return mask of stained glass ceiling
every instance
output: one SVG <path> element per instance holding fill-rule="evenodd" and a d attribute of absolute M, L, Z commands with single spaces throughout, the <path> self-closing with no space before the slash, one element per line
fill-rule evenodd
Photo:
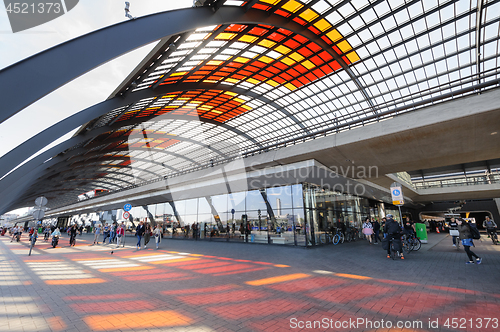
<path fill-rule="evenodd" d="M 106 125 L 113 129 L 75 148 L 62 170 L 77 162 L 92 160 L 88 165 L 80 164 L 70 180 L 67 172 L 52 171 L 52 182 L 70 192 L 63 201 L 70 202 L 87 189 L 103 188 L 114 190 L 260 152 L 281 147 L 286 143 L 296 143 L 375 122 L 436 103 L 497 87 L 499 83 L 499 42 L 500 0 L 469 1 L 465 0 L 386 1 L 376 0 L 339 1 L 335 0 L 274 0 L 218 1 L 218 7 L 240 7 L 252 15 L 253 20 L 204 27 L 161 40 L 159 55 L 151 53 L 111 97 L 143 91 L 152 91 L 151 96 L 114 110 L 86 125 L 93 130 Z M 284 24 L 269 25 L 269 16 Z"/>

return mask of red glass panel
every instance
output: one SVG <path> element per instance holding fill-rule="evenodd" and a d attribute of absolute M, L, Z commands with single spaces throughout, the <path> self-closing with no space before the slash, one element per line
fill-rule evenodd
<path fill-rule="evenodd" d="M 273 78 L 273 80 L 281 84 L 285 83 L 286 82 L 288 81 L 278 76 L 277 76 Z"/>
<path fill-rule="evenodd" d="M 224 30 L 227 31 L 236 32 L 240 32 L 244 30 L 247 26 L 245 25 L 235 24 L 231 24 Z"/>
<path fill-rule="evenodd" d="M 264 70 L 260 72 L 260 74 L 269 78 L 275 75 L 265 70 Z"/>
<path fill-rule="evenodd" d="M 266 25 L 262 24 L 259 24 L 259 26 L 269 29 L 273 29 L 273 26 Z"/>
<path fill-rule="evenodd" d="M 197 71 L 193 74 L 196 75 L 206 75 L 210 73 L 210 71 Z"/>
<path fill-rule="evenodd" d="M 255 67 L 248 65 L 250 66 L 246 66 L 245 69 L 250 71 L 255 72 L 259 71 L 259 68 Z"/>
<path fill-rule="evenodd" d="M 288 17 L 291 15 L 291 14 L 279 9 L 274 12 L 274 13 L 281 16 Z"/>
<path fill-rule="evenodd" d="M 300 44 L 294 40 L 292 39 L 287 40 L 285 43 L 283 44 L 290 48 L 294 49 L 298 47 L 299 45 L 300 47 Z"/>
<path fill-rule="evenodd" d="M 290 82 L 293 78 L 292 76 L 286 73 L 282 73 L 282 74 L 278 76 L 281 77 L 288 82 L 289 80 Z"/>
<path fill-rule="evenodd" d="M 310 81 L 314 81 L 318 78 L 312 73 L 308 73 L 304 76 L 307 77 Z"/>
<path fill-rule="evenodd" d="M 252 28 L 249 32 L 251 34 L 261 36 L 268 32 L 270 30 L 259 28 L 260 27 L 256 27 Z"/>
<path fill-rule="evenodd" d="M 289 66 L 281 62 L 277 62 L 273 65 L 276 67 L 282 70 L 285 70 L 289 68 Z"/>
<path fill-rule="evenodd" d="M 275 32 L 268 36 L 268 39 L 270 39 L 274 41 L 279 42 L 281 41 L 286 37 L 278 33 Z"/>
<path fill-rule="evenodd" d="M 317 52 L 323 49 L 318 45 L 315 43 L 312 42 L 308 44 L 307 47 L 311 50 L 316 53 Z"/>
<path fill-rule="evenodd" d="M 193 80 L 197 80 L 202 79 L 206 76 L 189 76 L 188 79 Z"/>
<path fill-rule="evenodd" d="M 300 35 L 296 34 L 293 38 L 299 42 L 299 43 L 304 44 L 309 41 L 308 39 Z"/>
<path fill-rule="evenodd" d="M 302 48 L 298 50 L 298 54 L 299 53 L 305 57 L 308 57 L 314 53 L 312 52 L 306 47 L 302 47 Z"/>
<path fill-rule="evenodd" d="M 310 61 L 311 61 L 316 65 L 318 66 L 324 63 L 326 61 L 323 61 L 320 57 L 316 56 L 315 56 L 311 58 L 310 57 Z"/>
<path fill-rule="evenodd" d="M 255 61 L 251 63 L 253 64 L 251 65 L 256 66 L 262 68 L 266 67 L 268 65 L 260 61 Z"/>
<path fill-rule="evenodd" d="M 340 64 L 338 62 L 334 61 L 330 63 L 329 62 L 330 67 L 335 71 L 341 68 Z"/>
<path fill-rule="evenodd" d="M 286 29 L 280 28 L 277 31 L 280 33 L 287 35 L 291 35 L 293 33 L 290 31 Z"/>
<path fill-rule="evenodd" d="M 300 24 L 305 26 L 307 23 L 307 22 L 300 18 L 298 17 L 296 17 L 292 20 Z"/>
<path fill-rule="evenodd" d="M 217 66 L 202 66 L 200 69 L 200 71 L 211 71 L 217 69 Z"/>
<path fill-rule="evenodd" d="M 270 6 L 266 6 L 261 4 L 254 4 L 252 8 L 258 9 L 260 10 L 267 11 L 271 8 Z"/>
<path fill-rule="evenodd" d="M 304 73 L 308 71 L 307 68 L 306 68 L 303 66 L 299 64 L 299 65 L 294 66 L 293 69 L 294 69 L 300 72 L 300 73 Z"/>
<path fill-rule="evenodd" d="M 343 53 L 338 47 L 334 45 L 334 46 L 331 47 L 336 51 L 337 54 L 341 55 Z"/>
<path fill-rule="evenodd" d="M 312 31 L 314 33 L 318 35 L 321 33 L 318 29 L 313 26 L 310 26 L 308 29 Z"/>
<path fill-rule="evenodd" d="M 346 64 L 351 64 L 350 60 L 345 56 L 342 56 L 342 58 Z"/>
<path fill-rule="evenodd" d="M 277 68 L 273 66 L 271 66 L 267 68 L 267 70 L 275 74 L 280 74 L 278 73 L 282 72 L 282 70 Z"/>
<path fill-rule="evenodd" d="M 291 82 L 292 84 L 298 88 L 299 88 L 304 85 L 305 84 L 303 84 L 299 81 L 297 80 L 295 80 Z"/>
<path fill-rule="evenodd" d="M 255 78 L 255 79 L 263 81 L 266 80 L 266 77 L 265 77 L 261 75 L 254 75 L 253 78 Z"/>
<path fill-rule="evenodd" d="M 331 40 L 327 37 L 326 36 L 322 36 L 321 39 L 326 42 L 326 43 L 330 45 L 332 44 Z"/>
<path fill-rule="evenodd" d="M 237 74 L 245 75 L 243 76 L 248 76 L 253 75 L 253 72 L 252 72 L 245 70 L 241 70 L 237 72 L 239 73 Z"/>
<path fill-rule="evenodd" d="M 305 85 L 311 82 L 305 77 L 303 76 L 301 77 L 300 77 L 297 79 Z"/>
<path fill-rule="evenodd" d="M 325 76 L 325 72 L 324 74 L 320 69 L 317 69 L 313 70 L 313 73 L 319 78 L 320 78 L 324 76 Z"/>
<path fill-rule="evenodd" d="M 243 64 L 236 62 L 229 62 L 231 63 L 227 64 L 228 66 L 235 67 L 239 68 L 243 66 Z"/>
<path fill-rule="evenodd" d="M 231 78 L 234 78 L 240 80 L 244 79 L 245 77 L 244 75 L 234 74 L 236 75 L 232 75 Z"/>
<path fill-rule="evenodd" d="M 289 69 L 288 71 L 287 69 L 287 74 L 288 74 L 294 77 L 300 76 L 300 73 L 293 69 Z"/>
<path fill-rule="evenodd" d="M 237 69 L 234 68 L 224 67 L 220 69 L 223 71 L 233 72 Z"/>
<path fill-rule="evenodd" d="M 320 53 L 319 52 L 319 57 L 324 61 L 326 62 L 332 60 L 333 58 L 328 52 L 324 51 Z"/>

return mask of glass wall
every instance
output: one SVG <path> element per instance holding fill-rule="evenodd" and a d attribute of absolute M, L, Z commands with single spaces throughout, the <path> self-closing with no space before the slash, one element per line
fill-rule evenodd
<path fill-rule="evenodd" d="M 166 237 L 201 239 L 213 241 L 229 241 L 309 246 L 328 244 L 337 230 L 351 234 L 357 239 L 361 234 L 362 220 L 367 217 L 379 219 L 379 214 L 383 207 L 380 203 L 359 197 L 321 188 L 313 184 L 296 184 L 285 186 L 195 198 L 133 207 L 127 220 L 123 219 L 124 210 L 120 209 L 107 212 L 119 222 L 125 221 L 128 229 L 132 232 L 140 221 L 162 225 Z M 396 214 L 391 207 L 387 207 L 386 212 Z"/>

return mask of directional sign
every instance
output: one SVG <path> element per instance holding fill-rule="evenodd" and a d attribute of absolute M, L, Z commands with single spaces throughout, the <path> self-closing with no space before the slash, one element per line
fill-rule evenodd
<path fill-rule="evenodd" d="M 129 219 L 130 215 L 130 213 L 128 212 L 124 212 L 123 215 L 124 220 L 125 219 Z"/>
<path fill-rule="evenodd" d="M 390 187 L 393 204 L 394 205 L 404 205 L 404 200 L 402 190 L 402 188 L 398 186 L 396 187 Z"/>
<path fill-rule="evenodd" d="M 125 204 L 123 208 L 125 212 L 126 211 L 130 211 L 132 209 L 132 205 L 129 203 L 127 204 Z"/>

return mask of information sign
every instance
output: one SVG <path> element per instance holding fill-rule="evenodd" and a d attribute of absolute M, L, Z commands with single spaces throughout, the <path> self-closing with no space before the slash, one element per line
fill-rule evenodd
<path fill-rule="evenodd" d="M 128 204 L 125 204 L 123 208 L 125 212 L 126 211 L 130 211 L 132 209 L 132 205 L 130 203 L 126 203 Z"/>

